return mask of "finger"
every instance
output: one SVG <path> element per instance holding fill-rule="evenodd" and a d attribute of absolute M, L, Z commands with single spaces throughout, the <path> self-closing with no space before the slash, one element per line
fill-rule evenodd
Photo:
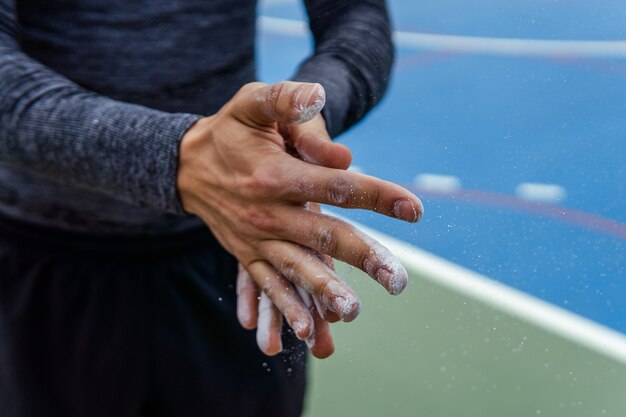
<path fill-rule="evenodd" d="M 283 277 L 269 264 L 263 261 L 257 261 L 248 265 L 248 270 L 255 281 L 276 307 L 285 318 L 297 337 L 303 340 L 310 336 L 313 330 L 313 320 L 307 307 L 296 292 L 291 282 Z"/>
<path fill-rule="evenodd" d="M 322 114 L 320 113 L 309 121 L 298 125 L 292 124 L 278 124 L 279 133 L 284 136 L 286 140 L 292 141 L 296 138 L 306 133 L 312 134 L 327 141 L 330 141 L 330 136 L 327 130 L 325 120 Z"/>
<path fill-rule="evenodd" d="M 313 296 L 312 298 L 318 313 L 323 319 L 331 323 L 335 323 L 341 320 L 341 317 L 336 313 L 324 306 L 324 305 L 321 301 L 318 296 Z"/>
<path fill-rule="evenodd" d="M 423 215 L 423 206 L 420 200 L 412 193 L 399 185 L 370 176 L 364 174 L 312 165 L 294 158 L 284 159 L 283 176 L 283 184 L 287 184 L 281 192 L 283 198 L 299 203 L 314 202 L 345 208 L 356 208 L 365 209 L 410 222 L 417 222 Z"/>
<path fill-rule="evenodd" d="M 346 146 L 332 142 L 327 130 L 325 121 L 322 115 L 320 113 L 310 121 L 299 125 L 279 125 L 279 130 L 287 143 L 292 149 L 298 157 L 309 163 L 326 167 L 345 170 L 350 166 L 352 159 L 352 155 L 350 151 Z"/>
<path fill-rule="evenodd" d="M 237 316 L 240 323 L 244 328 L 249 330 L 253 329 L 257 326 L 259 288 L 244 268 L 240 264 L 236 283 L 237 299 Z"/>
<path fill-rule="evenodd" d="M 330 168 L 345 170 L 349 168 L 352 160 L 352 155 L 350 150 L 345 146 L 341 144 L 333 142 L 324 137 L 309 133 L 305 133 L 294 139 L 294 147 L 304 161 L 313 164 Z"/>
<path fill-rule="evenodd" d="M 252 83 L 241 89 L 240 91 L 230 103 L 228 107 L 235 117 L 247 124 L 255 126 L 272 126 L 276 123 L 297 124 L 307 122 L 315 117 L 321 110 L 325 104 L 326 96 L 323 88 L 320 84 L 285 81 L 270 85 L 266 85 L 259 83 Z"/>
<path fill-rule="evenodd" d="M 314 333 L 308 338 L 306 340 L 307 345 L 315 357 L 322 359 L 330 356 L 334 351 L 334 343 L 328 323 L 320 314 L 314 303 L 312 296 L 301 288 L 300 287 L 296 287 L 298 293 L 310 310 L 314 320 Z"/>
<path fill-rule="evenodd" d="M 341 319 L 338 315 L 324 306 L 317 296 L 312 297 L 315 304 L 316 309 L 320 316 L 330 323 L 334 323 L 340 321 Z M 325 264 L 333 271 L 335 271 L 335 269 L 332 257 L 319 252 L 315 255 Z M 306 203 L 306 209 L 314 213 L 321 213 L 321 208 L 319 204 L 315 203 Z"/>
<path fill-rule="evenodd" d="M 362 270 L 376 280 L 392 295 L 400 294 L 406 287 L 408 280 L 408 275 L 404 267 L 397 260 L 390 251 L 378 242 L 348 223 L 330 216 L 293 207 L 288 209 L 283 215 L 292 219 L 299 226 L 297 230 L 293 228 L 282 228 L 280 234 L 283 238 L 345 262 Z M 307 233 L 302 233 L 303 229 Z"/>
<path fill-rule="evenodd" d="M 332 355 L 335 349 L 334 342 L 328 321 L 326 321 L 316 310 L 312 313 L 314 320 L 314 327 L 313 344 L 308 346 L 314 356 L 320 359 L 326 358 Z"/>
<path fill-rule="evenodd" d="M 264 241 L 260 248 L 267 260 L 284 276 L 296 285 L 319 298 L 323 305 L 338 314 L 345 323 L 354 320 L 360 311 L 360 302 L 352 289 L 344 282 L 339 279 L 334 271 L 329 268 L 311 251 L 301 246 L 285 241 Z"/>
<path fill-rule="evenodd" d="M 265 293 L 261 293 L 258 309 L 258 327 L 256 336 L 257 344 L 262 352 L 269 356 L 274 356 L 282 351 L 281 329 L 282 327 L 282 316 L 270 299 Z"/>
<path fill-rule="evenodd" d="M 319 315 L 324 318 L 327 322 L 334 323 L 340 321 L 341 319 L 338 315 L 324 306 L 321 302 L 317 296 L 313 296 L 313 301 L 315 304 L 316 309 Z M 317 255 L 320 260 L 333 271 L 335 271 L 335 269 L 332 257 L 322 253 L 318 252 Z M 319 210 L 314 212 L 320 212 Z"/>

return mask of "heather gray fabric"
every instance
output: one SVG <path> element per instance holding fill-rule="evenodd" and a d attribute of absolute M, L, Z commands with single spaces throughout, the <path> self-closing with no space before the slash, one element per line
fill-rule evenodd
<path fill-rule="evenodd" d="M 25 221 L 77 231 L 102 234 L 167 234 L 199 225 L 199 219 L 184 215 L 175 188 L 179 140 L 200 115 L 212 114 L 244 84 L 254 80 L 255 0 L 0 0 L 0 214 Z M 323 114 L 334 137 L 362 118 L 384 93 L 392 59 L 389 24 L 383 0 L 308 0 L 307 6 L 316 43 L 316 53 L 303 64 L 293 79 L 321 83 L 327 90 L 327 105 Z"/>

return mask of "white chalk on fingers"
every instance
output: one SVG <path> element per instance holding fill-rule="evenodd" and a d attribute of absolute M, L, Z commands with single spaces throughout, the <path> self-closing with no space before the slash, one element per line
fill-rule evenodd
<path fill-rule="evenodd" d="M 339 281 L 331 280 L 326 284 L 325 293 L 320 295 L 323 303 L 328 306 L 345 322 L 349 322 L 355 319 L 360 314 L 360 302 L 353 293 L 346 288 L 347 284 Z"/>
<path fill-rule="evenodd" d="M 314 87 L 310 88 L 301 88 L 296 94 L 295 102 L 297 111 L 299 115 L 294 122 L 297 124 L 301 124 L 311 120 L 321 111 L 325 104 L 326 100 L 326 94 L 324 88 L 319 84 L 314 84 Z M 303 100 L 300 96 L 303 92 L 307 92 L 308 94 Z"/>
<path fill-rule="evenodd" d="M 282 351 L 282 341 L 280 335 L 282 316 L 273 304 L 270 298 L 265 293 L 261 293 L 258 309 L 258 324 L 256 336 L 258 347 L 265 353 L 269 355 L 273 355 Z M 272 349 L 272 337 L 278 332 L 278 348 L 275 353 Z"/>
<path fill-rule="evenodd" d="M 244 300 L 240 297 L 237 301 L 237 316 L 240 322 L 243 326 L 247 328 L 251 327 L 252 318 L 252 314 L 248 300 Z"/>
<path fill-rule="evenodd" d="M 255 325 L 253 318 L 254 315 L 252 310 L 253 306 L 256 306 L 258 300 L 257 297 L 256 285 L 248 273 L 240 266 L 239 272 L 236 283 L 237 301 L 237 317 L 242 325 L 247 328 L 253 328 Z"/>
<path fill-rule="evenodd" d="M 310 310 L 314 310 L 314 299 L 310 294 L 300 287 L 296 285 L 294 285 L 298 294 L 309 309 Z M 309 337 L 304 340 L 310 350 L 312 350 L 315 346 L 316 341 L 315 336 L 315 319 L 312 323 L 313 328 Z M 318 312 L 320 307 L 315 307 L 318 308 Z M 316 314 L 312 311 L 310 311 L 314 314 Z"/>
<path fill-rule="evenodd" d="M 380 283 L 391 295 L 398 295 L 405 289 L 408 282 L 408 274 L 406 270 L 403 266 L 388 249 L 364 233 L 357 230 L 359 237 L 369 246 L 370 250 L 364 264 L 365 272 Z"/>

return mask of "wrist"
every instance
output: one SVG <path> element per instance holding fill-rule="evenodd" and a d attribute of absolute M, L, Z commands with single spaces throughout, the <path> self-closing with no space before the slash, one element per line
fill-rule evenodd
<path fill-rule="evenodd" d="M 193 207 L 193 191 L 197 188 L 194 184 L 196 183 L 193 173 L 197 158 L 197 155 L 201 152 L 201 148 L 206 145 L 207 140 L 209 140 L 211 129 L 210 127 L 213 116 L 199 118 L 187 131 L 182 137 L 179 147 L 178 162 L 178 168 L 176 178 L 176 183 L 181 205 L 184 211 L 191 214 L 195 214 Z"/>

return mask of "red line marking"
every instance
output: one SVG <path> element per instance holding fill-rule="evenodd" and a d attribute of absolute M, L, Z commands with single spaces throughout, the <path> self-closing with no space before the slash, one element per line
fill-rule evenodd
<path fill-rule="evenodd" d="M 558 65 L 573 67 L 578 70 L 603 73 L 621 77 L 626 77 L 626 64 L 623 59 L 607 57 L 598 57 L 584 58 L 568 55 L 555 55 L 549 56 L 514 56 L 502 57 L 505 59 L 516 59 L 535 60 L 547 62 Z M 463 48 L 432 51 L 426 50 L 420 51 L 397 58 L 395 64 L 398 70 L 406 70 L 427 65 L 435 64 L 458 57 L 468 56 Z M 470 55 L 471 56 L 490 56 L 482 54 Z"/>
<path fill-rule="evenodd" d="M 431 190 L 427 188 L 413 185 L 404 186 L 417 194 L 436 198 L 459 201 L 466 203 L 471 203 L 512 210 L 520 212 L 533 214 L 540 217 L 548 218 L 585 229 L 605 234 L 626 241 L 626 224 L 612 219 L 563 206 L 525 200 L 509 195 L 481 190 L 466 189 L 447 192 Z"/>

